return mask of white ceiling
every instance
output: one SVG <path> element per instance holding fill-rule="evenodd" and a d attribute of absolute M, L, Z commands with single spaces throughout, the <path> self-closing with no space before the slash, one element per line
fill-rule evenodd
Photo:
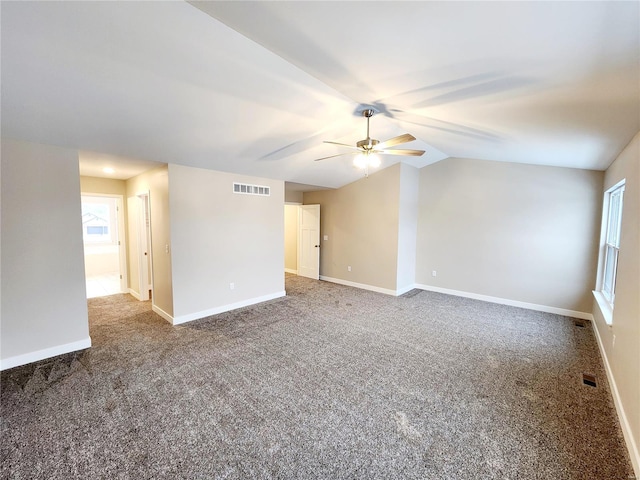
<path fill-rule="evenodd" d="M 361 177 L 346 156 L 315 163 L 314 159 L 345 151 L 321 142 L 326 139 L 352 144 L 365 137 L 365 121 L 358 114 L 363 105 L 373 105 L 380 113 L 371 119 L 371 135 L 381 141 L 407 131 L 419 139 L 406 147 L 428 150 L 425 156 L 402 159 L 418 167 L 452 156 L 604 170 L 640 128 L 640 2 L 240 2 L 2 2 L 2 136 L 104 153 L 111 157 L 181 164 L 279 179 L 302 184 L 337 187 Z M 401 157 L 385 157 L 384 166 L 397 162 Z"/>

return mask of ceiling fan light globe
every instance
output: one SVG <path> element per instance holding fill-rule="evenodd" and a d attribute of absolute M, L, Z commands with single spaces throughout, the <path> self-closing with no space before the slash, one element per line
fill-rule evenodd
<path fill-rule="evenodd" d="M 375 154 L 371 154 L 369 155 L 368 156 L 368 165 L 373 168 L 378 168 L 381 164 L 381 160 L 379 156 Z"/>
<path fill-rule="evenodd" d="M 358 154 L 354 159 L 353 163 L 357 168 L 364 169 L 367 165 L 367 156 L 363 154 Z"/>

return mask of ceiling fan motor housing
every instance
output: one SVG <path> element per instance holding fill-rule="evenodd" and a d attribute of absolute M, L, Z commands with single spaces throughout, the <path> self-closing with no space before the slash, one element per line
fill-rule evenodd
<path fill-rule="evenodd" d="M 357 142 L 357 147 L 362 148 L 366 150 L 370 150 L 374 148 L 376 145 L 380 143 L 379 141 L 375 139 L 368 138 L 364 140 L 362 140 Z"/>

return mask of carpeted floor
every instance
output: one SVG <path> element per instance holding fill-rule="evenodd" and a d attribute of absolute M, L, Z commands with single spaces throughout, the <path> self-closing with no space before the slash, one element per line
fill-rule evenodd
<path fill-rule="evenodd" d="M 16 479 L 158 479 L 162 478 L 215 479 L 555 479 L 625 480 L 633 476 L 589 321 L 583 329 L 570 318 L 417 290 L 398 298 L 328 283 L 287 275 L 287 297 L 175 327 L 150 311 L 150 306 L 124 294 L 89 300 L 91 349 L 2 372 L 2 408 L 1 477 Z M 597 375 L 597 388 L 582 384 L 583 371 Z"/>

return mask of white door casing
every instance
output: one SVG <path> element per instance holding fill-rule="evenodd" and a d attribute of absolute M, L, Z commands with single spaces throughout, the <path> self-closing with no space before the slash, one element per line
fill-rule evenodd
<path fill-rule="evenodd" d="M 298 275 L 314 279 L 319 279 L 320 235 L 320 205 L 301 205 L 300 210 L 298 246 Z"/>

